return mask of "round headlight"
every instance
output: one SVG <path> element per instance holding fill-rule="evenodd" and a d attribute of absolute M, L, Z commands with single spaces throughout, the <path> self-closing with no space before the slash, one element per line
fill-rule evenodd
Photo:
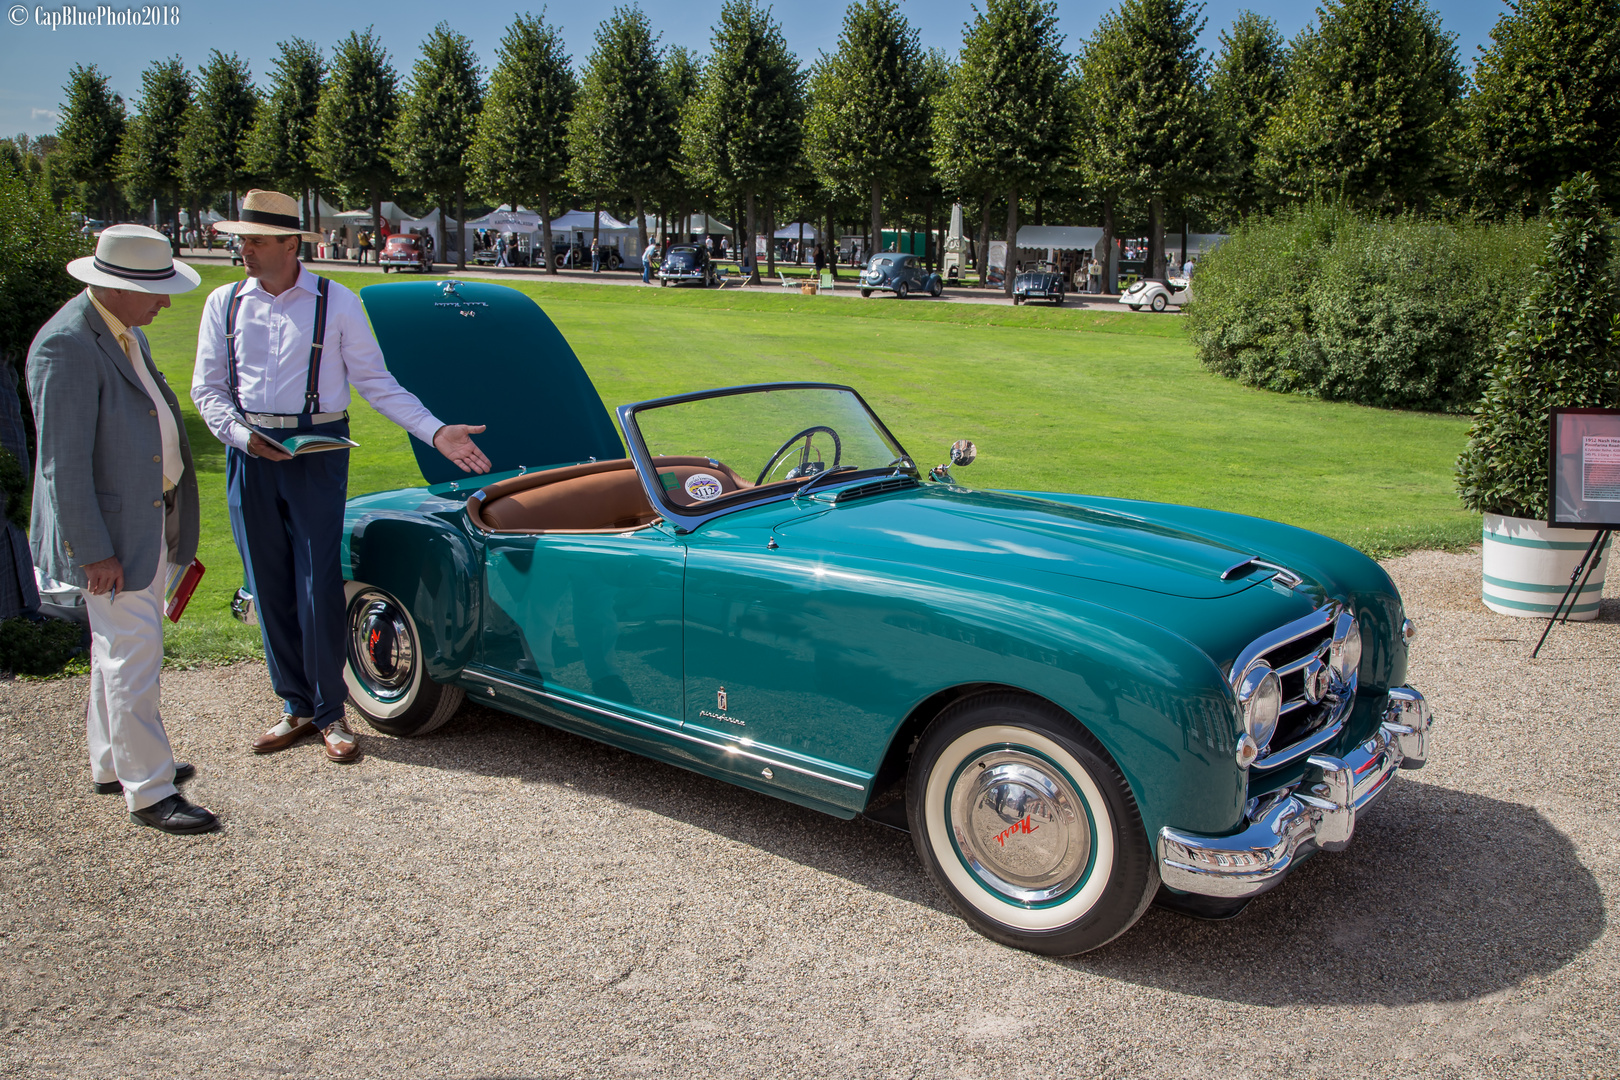
<path fill-rule="evenodd" d="M 1242 713 L 1245 730 L 1261 751 L 1265 750 L 1275 732 L 1281 711 L 1282 699 L 1280 679 L 1270 665 L 1263 661 L 1256 661 L 1246 669 L 1237 685 L 1237 696 Z"/>
<path fill-rule="evenodd" d="M 1358 620 L 1353 612 L 1347 611 L 1340 614 L 1336 620 L 1330 652 L 1330 668 L 1335 682 L 1346 687 L 1358 671 L 1362 653 L 1362 646 Z"/>

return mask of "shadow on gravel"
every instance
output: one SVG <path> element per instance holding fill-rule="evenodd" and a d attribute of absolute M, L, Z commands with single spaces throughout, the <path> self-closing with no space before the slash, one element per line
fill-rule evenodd
<path fill-rule="evenodd" d="M 1095 975 L 1202 997 L 1266 1006 L 1372 1004 L 1389 1006 L 1475 998 L 1564 967 L 1603 933 L 1606 917 L 1600 888 L 1566 837 L 1531 807 L 1427 784 L 1407 772 L 1361 824 L 1348 851 L 1312 857 L 1282 885 L 1229 922 L 1203 922 L 1152 908 L 1132 930 L 1102 951 L 1050 963 Z M 847 822 L 470 703 L 443 732 L 416 741 L 368 737 L 367 754 L 407 764 L 567 785 L 706 830 L 907 902 L 952 911 L 918 864 L 909 837 L 862 820 Z"/>

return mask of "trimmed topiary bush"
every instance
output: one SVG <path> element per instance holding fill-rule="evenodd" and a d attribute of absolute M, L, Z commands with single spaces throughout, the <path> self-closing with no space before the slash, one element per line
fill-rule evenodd
<path fill-rule="evenodd" d="M 1375 219 L 1341 207 L 1315 203 L 1245 223 L 1199 266 L 1186 318 L 1203 363 L 1216 372 L 1262 388 L 1377 406 L 1470 412 L 1483 389 L 1489 366 L 1519 297 L 1524 294 L 1535 253 L 1533 231 L 1524 225 L 1445 224 L 1411 218 Z"/>
<path fill-rule="evenodd" d="M 1614 226 L 1591 176 L 1584 173 L 1560 186 L 1554 193 L 1545 250 L 1534 272 L 1532 286 L 1503 345 L 1465 448 L 1457 462 L 1458 490 L 1464 504 L 1478 512 L 1545 520 L 1547 508 L 1548 432 L 1550 411 L 1557 408 L 1620 407 L 1620 286 L 1616 273 Z"/>

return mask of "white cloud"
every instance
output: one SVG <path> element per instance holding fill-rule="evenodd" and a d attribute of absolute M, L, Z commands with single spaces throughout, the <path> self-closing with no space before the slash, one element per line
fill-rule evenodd
<path fill-rule="evenodd" d="M 47 119 L 60 123 L 60 114 L 52 110 L 37 108 L 30 109 L 30 121 L 36 121 L 42 119 Z"/>

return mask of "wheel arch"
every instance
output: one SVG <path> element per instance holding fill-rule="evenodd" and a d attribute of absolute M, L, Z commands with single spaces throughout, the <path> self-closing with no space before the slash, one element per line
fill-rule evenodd
<path fill-rule="evenodd" d="M 473 658 L 480 618 L 480 561 L 477 546 L 461 529 L 437 517 L 398 511 L 351 512 L 345 523 L 343 569 L 345 579 L 365 583 L 390 594 L 409 612 L 417 627 L 426 675 L 437 682 L 452 680 Z"/>

